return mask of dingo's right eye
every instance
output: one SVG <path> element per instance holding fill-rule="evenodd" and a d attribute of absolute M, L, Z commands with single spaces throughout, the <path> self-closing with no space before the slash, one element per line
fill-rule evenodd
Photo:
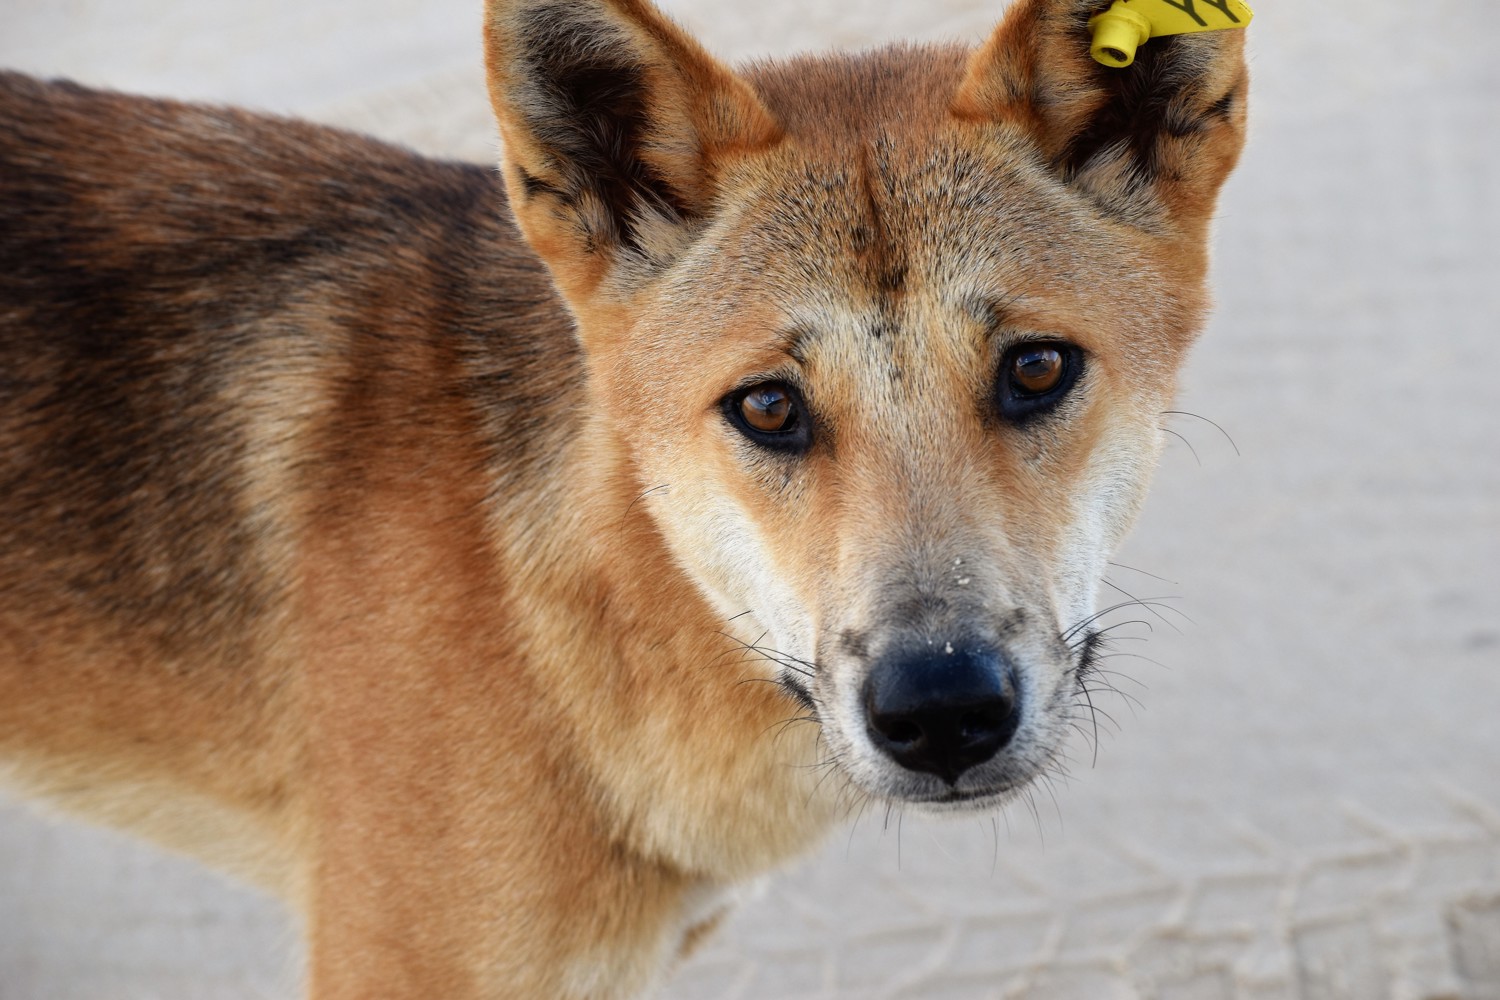
<path fill-rule="evenodd" d="M 732 394 L 725 401 L 725 409 L 731 421 L 752 441 L 766 447 L 785 450 L 800 450 L 806 447 L 808 440 L 808 428 L 799 397 L 790 385 L 776 380 L 755 385 Z"/>

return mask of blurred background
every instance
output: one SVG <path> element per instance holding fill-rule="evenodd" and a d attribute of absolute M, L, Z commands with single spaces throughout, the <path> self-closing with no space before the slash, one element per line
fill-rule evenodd
<path fill-rule="evenodd" d="M 1106 696 L 1107 724 L 1097 758 L 1079 741 L 1071 780 L 987 819 L 942 823 L 866 813 L 813 858 L 772 880 L 670 984 L 668 998 L 1022 998 L 1072 1000 L 1493 1000 L 1500 996 L 1500 301 L 1500 74 L 1491 52 L 1489 6 L 1454 0 L 1257 0 L 1251 144 L 1225 195 L 1216 246 L 1217 311 L 1187 373 L 1180 407 L 1213 421 L 1179 417 L 1147 512 L 1110 581 L 1138 596 L 1175 598 L 1165 612 L 1110 664 L 1132 701 Z M 150 94 L 231 102 L 354 127 L 439 155 L 491 162 L 495 147 L 481 78 L 477 0 L 263 0 L 245 5 L 173 0 L 0 0 L 0 66 Z M 119 835 L 58 821 L 0 799 L 0 1000 L 204 1000 L 296 997 L 300 958 L 294 925 L 276 903 Z M 664 5 L 722 55 L 737 60 L 829 46 L 862 47 L 900 38 L 980 40 L 1002 14 L 1002 0 L 668 0 Z"/>

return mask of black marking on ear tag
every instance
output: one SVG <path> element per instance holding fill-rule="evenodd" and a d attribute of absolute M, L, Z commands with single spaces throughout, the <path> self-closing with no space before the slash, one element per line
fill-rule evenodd
<path fill-rule="evenodd" d="M 1206 6 L 1219 11 L 1233 24 L 1241 23 L 1239 18 L 1232 12 L 1228 0 L 1161 0 L 1166 4 L 1181 11 L 1191 17 L 1200 27 L 1209 28 L 1209 24 L 1196 9 L 1197 3 L 1201 2 Z"/>

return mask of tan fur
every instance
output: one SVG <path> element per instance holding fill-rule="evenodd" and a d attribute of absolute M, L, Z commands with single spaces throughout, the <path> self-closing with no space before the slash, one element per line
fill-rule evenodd
<path fill-rule="evenodd" d="M 491 176 L 301 124 L 0 77 L 0 521 L 0 776 L 67 810 L 138 831 L 279 891 L 306 916 L 314 998 L 627 997 L 647 992 L 720 915 L 720 895 L 813 846 L 841 811 L 868 796 L 955 808 L 992 807 L 1044 770 L 1058 751 L 1089 663 L 1094 582 L 1137 511 L 1162 438 L 1157 423 L 1206 308 L 1206 225 L 1243 137 L 1244 70 L 1238 34 L 1151 42 L 1132 71 L 1107 71 L 1088 62 L 1085 0 L 1022 0 L 980 49 L 905 47 L 728 70 L 642 0 L 491 0 L 485 45 L 516 233 Z M 880 651 L 922 639 L 941 648 L 973 634 L 1004 648 L 1026 690 L 1025 715 L 1010 747 L 949 789 L 877 753 L 863 727 L 860 687 Z M 1087 368 L 1054 416 L 1012 425 L 995 411 L 996 371 L 1011 344 L 1032 335 L 1077 345 Z M 817 432 L 804 454 L 767 453 L 734 428 L 724 405 L 738 387 L 771 378 L 800 385 Z"/>

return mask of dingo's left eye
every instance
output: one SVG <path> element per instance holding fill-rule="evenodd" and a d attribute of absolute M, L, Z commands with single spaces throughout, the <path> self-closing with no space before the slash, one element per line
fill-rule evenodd
<path fill-rule="evenodd" d="M 1028 394 L 1040 394 L 1048 392 L 1057 387 L 1062 378 L 1065 364 L 1061 351 L 1049 344 L 1016 353 L 1011 361 L 1010 370 L 1015 385 Z"/>
<path fill-rule="evenodd" d="M 1072 345 L 1059 342 L 1029 342 L 1016 345 L 1007 352 L 1002 363 L 997 390 L 999 408 L 1003 416 L 1011 420 L 1022 420 L 1052 407 L 1063 398 L 1076 382 L 1082 365 L 1082 352 Z"/>

